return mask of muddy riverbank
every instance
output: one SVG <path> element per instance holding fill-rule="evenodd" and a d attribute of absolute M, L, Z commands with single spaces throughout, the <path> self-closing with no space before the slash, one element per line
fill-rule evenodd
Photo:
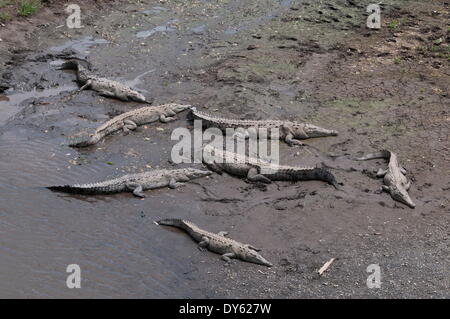
<path fill-rule="evenodd" d="M 382 13 L 382 28 L 378 31 L 366 29 L 366 7 L 371 1 L 158 1 L 144 0 L 103 4 L 81 3 L 83 29 L 66 29 L 64 7 L 54 3 L 50 12 L 40 12 L 32 20 L 46 19 L 46 26 L 18 30 L 12 25 L 0 28 L 0 82 L 4 91 L 0 96 L 0 297 L 114 297 L 137 298 L 163 297 L 296 298 L 301 297 L 362 298 L 438 298 L 449 297 L 449 119 L 449 4 L 442 1 L 386 1 Z M 78 150 L 67 147 L 67 137 L 84 128 L 94 127 L 114 115 L 142 106 L 100 97 L 93 91 L 84 91 L 67 101 L 66 96 L 77 86 L 73 72 L 56 70 L 60 53 L 71 49 L 81 56 L 87 56 L 97 74 L 129 83 L 138 89 L 156 105 L 169 102 L 190 103 L 208 112 L 229 117 L 253 119 L 300 119 L 340 131 L 339 136 L 305 141 L 324 153 L 361 154 L 387 147 L 397 152 L 413 184 L 409 193 L 418 206 L 411 210 L 379 191 L 381 180 L 374 178 L 371 170 L 387 165 L 381 160 L 354 163 L 344 158 L 317 157 L 312 148 L 280 146 L 283 164 L 299 165 L 325 160 L 345 189 L 341 192 L 324 183 L 314 181 L 294 184 L 279 182 L 263 187 L 228 176 L 213 175 L 175 190 L 163 189 L 149 192 L 144 201 L 125 194 L 110 196 L 77 196 L 52 193 L 43 187 L 49 185 L 91 181 L 152 168 L 170 168 L 171 130 L 190 125 L 183 113 L 176 122 L 144 126 L 129 135 L 117 134 L 94 147 Z M 165 217 L 186 218 L 211 231 L 229 231 L 232 238 L 263 248 L 263 255 L 275 265 L 270 269 L 238 261 L 225 268 L 218 255 L 199 251 L 191 239 L 180 232 L 156 226 L 153 221 Z M 67 264 L 79 264 L 82 270 L 82 289 L 68 289 L 65 284 Z M 380 289 L 368 289 L 366 267 L 371 264 L 381 265 L 382 284 Z M 317 270 L 331 258 L 338 258 L 323 276 L 317 276 Z"/>

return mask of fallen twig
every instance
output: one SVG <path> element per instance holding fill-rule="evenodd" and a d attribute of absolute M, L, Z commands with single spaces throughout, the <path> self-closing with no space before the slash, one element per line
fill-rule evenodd
<path fill-rule="evenodd" d="M 335 260 L 335 258 L 332 258 L 324 264 L 318 271 L 319 275 L 322 275 L 331 265 Z"/>

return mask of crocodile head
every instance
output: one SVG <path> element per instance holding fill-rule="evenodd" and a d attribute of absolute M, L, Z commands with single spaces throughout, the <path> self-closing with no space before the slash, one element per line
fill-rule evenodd
<path fill-rule="evenodd" d="M 138 92 L 133 90 L 131 90 L 131 91 L 127 93 L 128 98 L 133 101 L 140 102 L 147 102 L 145 96 Z"/>
<path fill-rule="evenodd" d="M 68 69 L 73 70 L 77 70 L 78 68 L 78 61 L 74 60 L 70 60 L 63 63 L 58 67 L 56 68 L 59 70 L 66 70 Z"/>
<path fill-rule="evenodd" d="M 410 207 L 411 208 L 415 208 L 416 205 L 414 204 L 409 195 L 406 189 L 403 187 L 392 184 L 394 185 L 387 186 L 383 186 L 384 190 L 389 192 L 394 200 L 396 200 Z"/>
<path fill-rule="evenodd" d="M 338 136 L 338 132 L 334 130 L 331 130 L 309 124 L 304 124 L 303 129 L 302 127 L 303 131 L 307 134 L 307 136 L 311 138 L 315 137 Z"/>
<path fill-rule="evenodd" d="M 63 63 L 58 67 L 56 68 L 59 70 L 64 70 L 68 69 L 73 70 L 84 70 L 89 69 L 91 68 L 91 64 L 86 60 L 82 59 L 71 59 Z"/>
<path fill-rule="evenodd" d="M 269 267 L 272 267 L 273 265 L 259 254 L 258 252 L 252 249 L 248 248 L 245 252 L 245 260 L 251 262 Z"/>
<path fill-rule="evenodd" d="M 185 168 L 183 174 L 186 176 L 190 179 L 193 179 L 211 175 L 213 173 L 210 171 L 208 171 L 191 168 Z"/>
<path fill-rule="evenodd" d="M 82 131 L 68 138 L 68 145 L 71 147 L 85 147 L 94 144 L 96 142 L 93 137 L 93 134 L 86 131 Z"/>
<path fill-rule="evenodd" d="M 191 105 L 186 105 L 174 103 L 172 104 L 170 104 L 170 108 L 173 112 L 178 113 L 190 108 L 191 108 Z"/>

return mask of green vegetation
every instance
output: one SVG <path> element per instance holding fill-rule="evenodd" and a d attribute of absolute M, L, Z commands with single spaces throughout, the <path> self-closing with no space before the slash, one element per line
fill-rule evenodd
<path fill-rule="evenodd" d="M 7 13 L 0 13 L 0 22 L 4 22 L 8 21 L 12 19 L 11 15 L 10 15 Z"/>
<path fill-rule="evenodd" d="M 11 0 L 0 0 L 0 8 L 3 8 L 9 5 L 13 4 L 13 1 Z"/>
<path fill-rule="evenodd" d="M 434 44 L 439 45 L 443 42 L 443 39 L 441 38 L 437 39 L 434 41 Z"/>
<path fill-rule="evenodd" d="M 393 61 L 394 61 L 395 64 L 400 64 L 402 60 L 402 58 L 400 57 L 395 57 Z"/>
<path fill-rule="evenodd" d="M 398 22 L 397 20 L 393 20 L 389 23 L 388 27 L 391 31 L 395 30 L 398 26 Z"/>
<path fill-rule="evenodd" d="M 21 1 L 18 7 L 18 15 L 21 16 L 28 16 L 35 13 L 39 8 L 40 8 L 41 4 L 40 0 L 30 0 L 28 1 L 24 0 L 22 1 Z"/>
<path fill-rule="evenodd" d="M 438 52 L 439 51 L 439 47 L 435 45 L 432 45 L 431 49 L 429 50 L 432 52 Z"/>

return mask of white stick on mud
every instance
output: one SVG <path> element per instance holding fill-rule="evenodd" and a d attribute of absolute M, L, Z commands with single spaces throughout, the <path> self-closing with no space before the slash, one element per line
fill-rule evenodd
<path fill-rule="evenodd" d="M 319 275 L 322 275 L 331 265 L 335 260 L 337 258 L 332 258 L 324 264 L 318 271 Z"/>

